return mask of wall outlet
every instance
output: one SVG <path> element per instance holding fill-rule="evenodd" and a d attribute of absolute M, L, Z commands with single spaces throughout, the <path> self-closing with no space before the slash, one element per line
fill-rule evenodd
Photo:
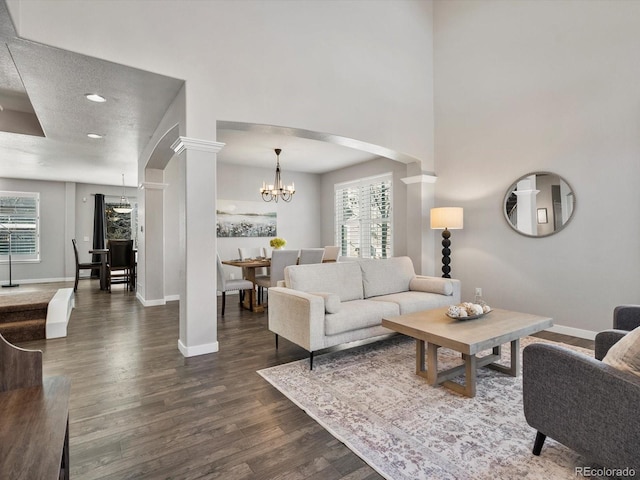
<path fill-rule="evenodd" d="M 481 298 L 482 294 L 482 288 L 478 287 L 476 287 L 475 290 L 475 296 L 480 296 Z"/>

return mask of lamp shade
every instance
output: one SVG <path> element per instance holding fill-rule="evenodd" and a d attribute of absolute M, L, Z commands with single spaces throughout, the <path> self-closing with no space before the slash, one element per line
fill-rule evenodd
<path fill-rule="evenodd" d="M 440 207 L 430 209 L 430 223 L 431 229 L 463 229 L 463 207 Z"/>

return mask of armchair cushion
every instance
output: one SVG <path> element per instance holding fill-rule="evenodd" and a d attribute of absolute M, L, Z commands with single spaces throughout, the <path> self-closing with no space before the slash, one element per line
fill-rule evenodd
<path fill-rule="evenodd" d="M 323 297 L 324 301 L 325 308 L 325 312 L 330 314 L 339 312 L 341 307 L 341 302 L 340 297 L 338 294 L 327 292 L 310 292 L 311 294 Z"/>
<path fill-rule="evenodd" d="M 627 334 L 610 348 L 603 360 L 603 362 L 617 369 L 630 372 L 640 377 L 640 326 Z"/>

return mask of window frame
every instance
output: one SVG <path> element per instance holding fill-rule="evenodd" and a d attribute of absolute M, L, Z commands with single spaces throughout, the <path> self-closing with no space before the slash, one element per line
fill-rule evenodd
<path fill-rule="evenodd" d="M 394 244 L 393 237 L 394 212 L 393 203 L 393 172 L 385 172 L 387 173 L 362 178 L 355 180 L 334 184 L 334 234 L 335 244 L 341 246 L 341 256 L 354 256 L 352 251 L 348 248 L 344 248 L 345 241 L 349 243 L 349 238 L 344 239 L 343 232 L 345 228 L 351 228 L 351 235 L 357 234 L 358 240 L 358 246 L 352 248 L 358 251 L 357 256 L 361 258 L 387 258 L 392 257 Z M 372 216 L 371 200 L 374 194 L 371 189 L 380 189 L 385 185 L 387 189 L 386 193 L 387 216 Z M 349 195 L 348 190 L 352 190 L 351 195 L 357 194 L 357 214 L 350 218 L 346 218 L 345 195 Z M 386 244 L 376 245 L 372 241 L 377 226 L 382 226 L 385 230 Z M 375 257 L 371 255 L 372 248 L 376 253 Z"/>
<path fill-rule="evenodd" d="M 3 218 L 11 215 L 3 213 L 6 199 L 11 198 L 30 198 L 35 199 L 35 206 L 34 215 L 30 216 L 35 226 L 34 240 L 32 244 L 36 252 L 25 254 L 15 252 L 15 246 L 12 248 L 11 257 L 11 263 L 35 263 L 40 262 L 40 237 L 41 233 L 40 218 L 40 192 L 0 191 L 0 224 L 4 224 Z M 0 227 L 0 245 L 7 242 L 7 253 L 8 251 L 8 240 L 3 234 L 7 232 Z M 0 254 L 0 263 L 5 264 L 9 263 L 9 254 Z"/>

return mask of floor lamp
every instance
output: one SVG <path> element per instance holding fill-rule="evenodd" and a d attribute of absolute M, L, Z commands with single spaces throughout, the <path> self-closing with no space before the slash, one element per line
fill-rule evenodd
<path fill-rule="evenodd" d="M 450 238 L 450 230 L 463 228 L 463 207 L 441 207 L 439 208 L 432 208 L 430 212 L 430 223 L 431 229 L 443 229 L 442 236 L 443 237 L 442 244 L 442 264 L 443 262 L 442 270 L 444 278 L 450 278 L 451 269 L 450 264 L 451 261 L 450 256 L 451 252 L 450 247 L 451 243 Z"/>
<path fill-rule="evenodd" d="M 10 229 L 4 224 L 0 224 L 3 229 L 7 230 L 9 238 L 9 248 L 8 252 L 9 268 L 9 284 L 3 284 L 2 287 L 18 287 L 20 284 L 12 284 L 12 257 L 11 253 L 12 249 L 12 233 Z"/>

